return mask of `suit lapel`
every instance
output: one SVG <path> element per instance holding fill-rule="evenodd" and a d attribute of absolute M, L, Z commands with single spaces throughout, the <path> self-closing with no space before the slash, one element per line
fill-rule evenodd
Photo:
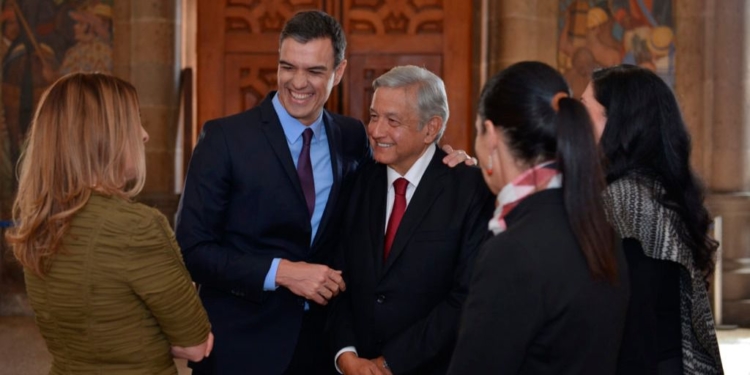
<path fill-rule="evenodd" d="M 376 266 L 376 275 L 380 275 L 383 268 L 383 251 L 385 231 L 385 222 L 387 195 L 387 179 L 386 166 L 379 163 L 376 167 L 372 168 L 373 174 L 367 187 L 367 195 L 369 206 L 363 216 L 355 220 L 365 220 L 369 221 L 370 230 L 372 245 L 372 251 L 373 261 Z"/>
<path fill-rule="evenodd" d="M 335 122 L 328 112 L 324 110 L 324 124 L 328 141 L 332 171 L 333 171 L 333 184 L 329 193 L 325 209 L 320 222 L 318 230 L 312 246 L 313 251 L 317 250 L 317 244 L 327 228 L 336 205 L 340 190 L 343 173 L 343 168 L 342 137 L 340 127 Z"/>
<path fill-rule="evenodd" d="M 407 207 L 393 242 L 390 253 L 383 270 L 382 277 L 386 274 L 404 251 L 407 244 L 423 219 L 442 192 L 444 187 L 442 177 L 450 168 L 446 166 L 441 162 L 445 154 L 442 150 L 437 149 L 424 174 L 420 181 L 418 186 Z"/>
<path fill-rule="evenodd" d="M 301 201 L 303 207 L 307 207 L 299 178 L 291 154 L 284 131 L 272 103 L 272 99 L 276 92 L 270 92 L 261 104 L 261 108 L 262 128 L 266 137 L 283 168 L 298 196 Z M 253 163 L 258 161 L 249 161 Z"/>

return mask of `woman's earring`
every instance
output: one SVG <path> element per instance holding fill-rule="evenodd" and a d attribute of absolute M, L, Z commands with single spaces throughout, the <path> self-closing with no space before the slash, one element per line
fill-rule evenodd
<path fill-rule="evenodd" d="M 493 172 L 492 165 L 492 160 L 490 156 L 488 159 L 489 161 L 487 167 L 486 169 L 485 167 L 486 173 L 490 176 L 492 176 Z"/>

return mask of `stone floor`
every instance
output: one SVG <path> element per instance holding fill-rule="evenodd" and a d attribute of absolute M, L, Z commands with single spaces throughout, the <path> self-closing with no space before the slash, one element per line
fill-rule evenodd
<path fill-rule="evenodd" d="M 717 333 L 719 340 L 723 365 L 726 375 L 750 375 L 750 329 L 734 329 L 730 330 L 718 330 Z"/>
<path fill-rule="evenodd" d="M 51 358 L 31 317 L 0 317 L 0 375 L 41 375 L 46 374 L 49 368 Z M 721 352 L 726 375 L 750 375 L 750 329 L 718 330 Z M 191 371 L 185 367 L 184 361 L 178 361 L 179 375 L 188 375 Z"/>

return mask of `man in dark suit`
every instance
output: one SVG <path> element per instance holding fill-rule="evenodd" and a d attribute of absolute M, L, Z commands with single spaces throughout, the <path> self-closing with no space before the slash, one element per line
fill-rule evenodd
<path fill-rule="evenodd" d="M 347 290 L 335 301 L 329 322 L 336 353 L 334 360 L 340 372 L 348 374 L 442 374 L 446 372 L 457 334 L 460 310 L 466 294 L 475 253 L 488 231 L 487 227 L 494 205 L 494 199 L 483 180 L 480 170 L 462 165 L 450 169 L 440 161 L 446 154 L 435 145 L 444 131 L 448 117 L 448 106 L 444 85 L 441 79 L 425 69 L 413 66 L 395 68 L 375 80 L 368 134 L 377 164 L 366 165 L 355 181 L 342 232 L 341 249 Z"/>
<path fill-rule="evenodd" d="M 364 164 L 371 163 L 372 155 L 362 121 L 327 112 L 323 108 L 333 87 L 339 83 L 344 73 L 346 40 L 339 23 L 322 11 L 299 12 L 286 23 L 280 37 L 278 76 L 278 92 L 271 92 L 259 106 L 239 114 L 210 121 L 205 124 L 191 160 L 177 219 L 176 234 L 187 267 L 196 283 L 200 285 L 200 296 L 212 324 L 215 342 L 211 356 L 199 363 L 190 363 L 194 374 L 321 374 L 335 371 L 325 345 L 321 345 L 326 314 L 325 305 L 345 287 L 340 271 L 332 269 L 342 208 L 354 173 Z M 456 151 L 445 161 L 454 165 L 467 157 L 463 151 Z"/>
<path fill-rule="evenodd" d="M 346 287 L 339 272 L 329 267 L 337 241 L 331 228 L 337 228 L 343 187 L 360 165 L 371 161 L 371 153 L 361 121 L 324 111 L 323 107 L 333 87 L 341 81 L 346 65 L 344 57 L 346 41 L 339 22 L 321 11 L 299 12 L 287 22 L 280 36 L 278 92 L 271 92 L 260 105 L 245 112 L 206 123 L 192 157 L 177 218 L 176 233 L 187 266 L 195 282 L 200 285 L 200 296 L 211 320 L 215 343 L 211 356 L 199 363 L 191 363 L 195 374 L 268 374 L 323 373 L 333 371 L 329 356 L 319 343 L 325 319 L 323 305 Z"/>

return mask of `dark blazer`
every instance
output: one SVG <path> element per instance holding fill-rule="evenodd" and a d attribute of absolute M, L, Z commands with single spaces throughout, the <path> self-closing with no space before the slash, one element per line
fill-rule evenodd
<path fill-rule="evenodd" d="M 196 283 L 200 284 L 200 296 L 209 317 L 216 340 L 212 355 L 193 367 L 201 372 L 221 374 L 281 374 L 288 365 L 294 352 L 304 312 L 304 300 L 284 288 L 269 292 L 263 292 L 263 283 L 274 257 L 330 265 L 335 252 L 342 200 L 347 184 L 361 164 L 371 161 L 371 153 L 363 124 L 357 120 L 325 111 L 323 116 L 329 143 L 334 181 L 316 237 L 310 246 L 312 230 L 307 206 L 284 133 L 271 101 L 272 92 L 259 106 L 239 114 L 210 121 L 205 124 L 191 160 L 176 223 L 176 236 L 181 247 L 186 265 Z M 324 309 L 311 302 L 309 314 L 325 324 Z"/>
<path fill-rule="evenodd" d="M 479 254 L 461 321 L 461 327 L 449 374 L 592 374 L 601 375 L 614 374 L 628 300 L 628 273 L 622 249 L 616 247 L 619 282 L 614 286 L 606 282 L 593 280 L 577 241 L 569 225 L 561 189 L 550 189 L 530 195 L 505 217 L 508 229 L 485 243 Z"/>
<path fill-rule="evenodd" d="M 394 374 L 445 374 L 456 336 L 461 306 L 466 296 L 470 272 L 476 252 L 487 233 L 487 224 L 495 204 L 478 168 L 460 165 L 452 169 L 442 163 L 445 153 L 438 148 L 406 209 L 387 261 L 383 262 L 387 184 L 386 165 L 374 164 L 364 168 L 354 186 L 341 243 L 345 261 L 344 274 L 348 288 L 334 304 L 330 323 L 335 351 L 347 346 L 355 346 L 361 358 L 375 358 L 383 354 Z"/>

